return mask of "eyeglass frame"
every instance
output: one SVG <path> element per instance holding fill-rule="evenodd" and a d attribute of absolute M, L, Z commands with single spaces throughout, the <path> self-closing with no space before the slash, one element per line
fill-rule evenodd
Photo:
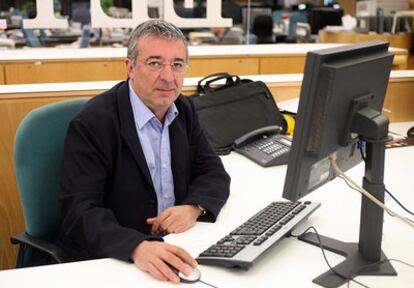
<path fill-rule="evenodd" d="M 163 70 L 168 65 L 170 66 L 172 71 L 176 73 L 182 73 L 182 74 L 186 72 L 190 66 L 188 63 L 183 60 L 178 59 L 170 62 L 164 61 L 159 58 L 155 57 L 151 57 L 145 60 L 137 60 L 137 61 L 142 63 L 150 70 L 154 72 L 159 72 Z M 174 63 L 178 63 L 183 64 L 183 71 L 177 71 L 175 67 L 174 68 Z M 160 66 L 158 67 L 152 67 L 148 64 L 151 62 L 156 62 L 160 64 Z"/>

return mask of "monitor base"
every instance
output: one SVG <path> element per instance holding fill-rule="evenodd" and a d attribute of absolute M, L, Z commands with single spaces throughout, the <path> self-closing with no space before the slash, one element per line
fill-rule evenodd
<path fill-rule="evenodd" d="M 344 242 L 320 235 L 320 238 L 322 243 L 322 247 L 327 250 L 341 255 L 347 258 L 344 261 L 332 268 L 342 275 L 352 278 L 358 275 L 372 275 L 395 276 L 398 274 L 389 261 L 385 261 L 387 258 L 383 252 L 381 252 L 381 259 L 378 261 L 370 261 L 363 258 L 360 254 L 358 248 L 358 243 L 350 243 Z M 347 280 L 334 273 L 332 270 L 328 270 L 313 280 L 313 282 L 324 287 L 333 288 L 343 285 Z M 299 237 L 300 240 L 319 247 L 320 244 L 315 233 L 309 232 Z M 378 262 L 382 260 L 381 264 L 369 266 Z"/>

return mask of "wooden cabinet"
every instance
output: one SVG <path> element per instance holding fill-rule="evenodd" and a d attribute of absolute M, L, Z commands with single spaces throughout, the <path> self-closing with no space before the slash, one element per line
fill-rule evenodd
<path fill-rule="evenodd" d="M 259 74 L 286 74 L 299 73 L 303 73 L 306 59 L 306 56 L 302 54 L 303 55 L 286 55 L 262 57 L 260 59 L 260 65 Z"/>
<path fill-rule="evenodd" d="M 320 43 L 353 43 L 369 41 L 378 40 L 388 41 L 391 47 L 406 49 L 408 50 L 404 53 L 400 51 L 394 53 L 393 70 L 404 70 L 408 68 L 409 55 L 408 52 L 411 48 L 414 39 L 412 33 L 402 33 L 396 34 L 384 33 L 380 34 L 374 33 L 358 33 L 351 31 L 345 31 L 335 32 L 323 30 L 319 30 L 318 39 Z"/>
<path fill-rule="evenodd" d="M 18 92 L 0 92 L 0 191 L 0 269 L 12 268 L 15 264 L 17 249 L 9 242 L 10 236 L 24 230 L 24 222 L 13 167 L 13 141 L 18 126 L 24 117 L 32 110 L 45 104 L 73 98 L 92 97 L 110 88 L 113 83 L 100 82 L 91 84 L 85 83 L 89 88 L 79 89 L 79 83 L 68 83 L 65 91 L 59 86 L 60 91 L 56 91 L 56 85 L 52 84 L 36 85 L 29 87 L 25 86 L 26 91 Z M 414 90 L 414 77 L 412 73 L 403 77 L 392 77 L 389 83 L 384 106 L 385 114 L 393 121 L 414 121 L 414 98 L 412 94 Z M 286 100 L 299 97 L 301 85 L 300 75 L 274 75 L 258 76 L 252 76 L 254 80 L 263 80 L 269 88 L 277 103 Z M 193 94 L 197 88 L 193 85 L 187 85 L 182 88 L 185 95 Z M 278 59 L 268 59 L 269 65 L 279 64 Z M 43 92 L 36 92 L 36 87 Z M 276 62 L 271 64 L 272 60 Z"/>
<path fill-rule="evenodd" d="M 7 84 L 48 83 L 91 81 L 122 80 L 127 78 L 125 67 L 123 62 L 117 59 L 109 61 L 37 61 L 26 63 L 14 63 L 5 65 L 5 81 Z"/>
<path fill-rule="evenodd" d="M 390 47 L 407 49 L 408 51 L 411 47 L 414 39 L 412 33 L 400 33 L 396 34 L 384 33 L 378 34 L 373 32 L 367 33 L 358 33 L 351 31 L 343 31 L 335 32 L 323 30 L 320 30 L 318 34 L 318 41 L 321 43 L 354 43 L 367 41 L 378 40 L 382 40 L 390 42 Z"/>
<path fill-rule="evenodd" d="M 384 107 L 383 111 L 386 116 L 393 122 L 414 121 L 414 97 L 413 93 L 414 89 L 414 81 L 412 81 L 408 78 L 397 78 L 395 79 L 391 79 L 388 86 L 384 103 Z"/>
<path fill-rule="evenodd" d="M 248 57 L 244 58 L 240 57 L 224 57 L 216 58 L 204 57 L 200 58 L 196 57 L 190 57 L 189 63 L 190 67 L 186 74 L 187 77 L 204 77 L 211 74 L 221 72 L 227 72 L 231 74 L 240 75 L 253 75 L 260 74 L 259 69 L 259 57 Z"/>
<path fill-rule="evenodd" d="M 0 72 L 0 83 L 7 84 L 25 84 L 42 83 L 120 80 L 126 79 L 124 60 L 126 53 L 126 49 L 120 48 L 111 48 L 103 49 L 93 48 L 82 50 L 71 49 L 63 51 L 56 49 L 42 49 L 6 51 L 0 55 L 0 67 L 4 67 L 3 72 Z M 185 76 L 190 77 L 204 77 L 214 73 L 223 72 L 239 75 L 280 74 L 303 73 L 307 51 L 335 47 L 339 44 L 263 44 L 261 45 L 229 45 L 197 47 L 189 47 L 189 63 L 190 67 Z M 400 49 L 393 51 L 396 56 L 394 60 L 394 69 L 406 69 L 408 61 L 408 51 Z"/>
<path fill-rule="evenodd" d="M 0 85 L 2 85 L 6 83 L 5 79 L 5 75 L 4 70 L 4 68 L 5 70 L 4 65 L 0 65 Z"/>

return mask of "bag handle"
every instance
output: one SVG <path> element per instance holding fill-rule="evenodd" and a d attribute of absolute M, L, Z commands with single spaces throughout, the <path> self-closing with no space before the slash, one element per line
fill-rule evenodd
<path fill-rule="evenodd" d="M 206 91 L 213 89 L 210 85 L 215 82 L 225 79 L 226 81 L 224 85 L 222 86 L 234 86 L 239 84 L 240 80 L 239 76 L 233 75 L 228 74 L 230 73 L 224 72 L 219 72 L 221 73 L 217 73 L 209 75 L 205 77 L 198 81 L 197 89 L 197 93 L 198 95 L 205 94 Z M 202 83 L 205 81 L 204 86 Z"/>
<path fill-rule="evenodd" d="M 210 80 L 205 83 L 204 87 L 204 91 L 214 90 L 218 90 L 224 87 L 235 86 L 239 85 L 240 84 L 240 80 L 239 76 L 235 75 L 228 75 L 230 76 L 219 78 L 215 78 Z M 216 88 L 211 88 L 213 87 L 209 86 L 215 82 L 222 80 L 222 79 L 226 79 L 226 83 Z"/>

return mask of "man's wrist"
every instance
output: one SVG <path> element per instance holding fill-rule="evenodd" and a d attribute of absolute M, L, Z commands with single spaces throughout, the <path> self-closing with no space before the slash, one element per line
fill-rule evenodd
<path fill-rule="evenodd" d="M 200 214 L 199 217 L 200 217 L 206 214 L 206 212 L 205 208 L 200 205 L 196 205 L 196 207 L 200 210 Z"/>

